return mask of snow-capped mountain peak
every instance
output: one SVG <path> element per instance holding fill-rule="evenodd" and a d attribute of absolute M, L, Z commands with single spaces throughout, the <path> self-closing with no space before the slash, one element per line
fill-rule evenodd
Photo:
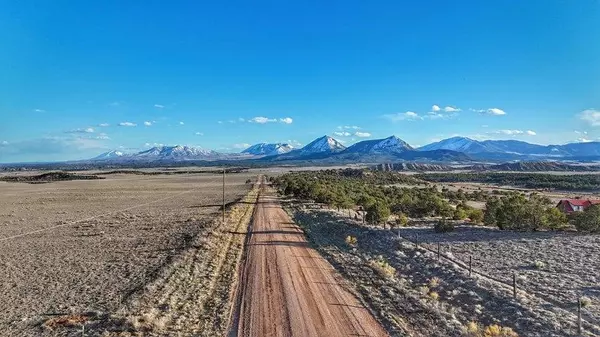
<path fill-rule="evenodd" d="M 329 136 L 325 136 L 318 138 L 307 145 L 300 150 L 304 153 L 312 153 L 333 152 L 338 152 L 343 151 L 346 147 L 335 139 Z"/>
<path fill-rule="evenodd" d="M 293 150 L 293 146 L 285 143 L 276 143 L 272 144 L 266 143 L 260 143 L 251 146 L 243 151 L 242 153 L 254 155 L 259 156 L 269 156 L 283 154 L 289 152 Z"/>
<path fill-rule="evenodd" d="M 470 138 L 457 136 L 458 137 L 453 137 L 418 148 L 422 151 L 441 150 L 449 150 L 463 152 L 479 152 L 485 151 L 485 146 L 479 142 Z"/>
<path fill-rule="evenodd" d="M 113 150 L 106 152 L 99 155 L 93 158 L 93 160 L 106 160 L 120 158 L 126 155 L 125 154 L 125 153 L 121 151 L 116 150 Z"/>
<path fill-rule="evenodd" d="M 373 150 L 376 151 L 388 149 L 389 149 L 412 150 L 413 148 L 406 142 L 399 138 L 395 136 L 391 136 L 389 137 L 384 139 L 380 141 L 373 146 Z"/>
<path fill-rule="evenodd" d="M 395 153 L 401 153 L 413 149 L 409 144 L 399 138 L 395 136 L 391 136 L 384 139 L 369 140 L 358 142 L 347 148 L 345 152 L 350 153 L 367 154 L 386 153 L 390 154 Z"/>

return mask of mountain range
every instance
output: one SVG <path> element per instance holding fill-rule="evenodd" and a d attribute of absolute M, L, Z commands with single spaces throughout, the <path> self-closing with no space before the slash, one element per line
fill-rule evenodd
<path fill-rule="evenodd" d="M 120 151 L 109 151 L 90 160 L 93 161 L 115 162 L 132 161 L 194 161 L 251 160 L 262 163 L 269 162 L 294 162 L 307 161 L 323 163 L 352 163 L 356 162 L 375 163 L 413 161 L 436 162 L 463 162 L 525 160 L 600 160 L 600 143 L 596 142 L 559 145 L 540 145 L 514 140 L 491 140 L 479 141 L 464 137 L 454 137 L 416 148 L 394 135 L 387 138 L 361 141 L 347 147 L 337 140 L 329 136 L 323 136 L 298 149 L 286 143 L 261 143 L 253 145 L 239 153 L 222 153 L 211 150 L 180 145 L 155 147 L 136 153 L 124 153 Z"/>

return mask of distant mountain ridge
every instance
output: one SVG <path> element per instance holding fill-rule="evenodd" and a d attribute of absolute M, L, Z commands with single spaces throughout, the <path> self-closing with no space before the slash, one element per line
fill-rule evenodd
<path fill-rule="evenodd" d="M 90 160 L 96 162 L 157 161 L 161 162 L 176 161 L 222 161 L 233 160 L 250 161 L 254 160 L 262 164 L 270 162 L 287 162 L 294 163 L 311 162 L 317 164 L 374 163 L 405 162 L 451 162 L 455 163 L 523 161 L 570 161 L 589 161 L 600 160 L 600 143 L 596 142 L 559 145 L 540 145 L 514 140 L 493 140 L 479 141 L 464 137 L 454 137 L 432 143 L 416 149 L 403 140 L 395 136 L 379 139 L 364 140 L 347 147 L 332 137 L 326 135 L 318 138 L 301 148 L 295 150 L 290 144 L 280 143 L 261 143 L 250 146 L 239 153 L 222 153 L 207 149 L 182 145 L 154 147 L 140 152 L 127 154 L 117 150 L 106 152 Z M 505 170 L 513 170 L 508 166 Z M 559 170 L 555 167 L 550 170 Z M 515 170 L 521 170 L 516 166 Z"/>
<path fill-rule="evenodd" d="M 506 159 L 549 158 L 554 158 L 577 159 L 577 157 L 589 157 L 600 156 L 600 142 L 577 143 L 573 143 L 562 145 L 538 145 L 516 140 L 491 140 L 479 141 L 464 137 L 453 137 L 418 148 L 419 151 L 441 150 L 439 149 L 452 150 L 462 152 L 477 158 L 486 159 Z"/>

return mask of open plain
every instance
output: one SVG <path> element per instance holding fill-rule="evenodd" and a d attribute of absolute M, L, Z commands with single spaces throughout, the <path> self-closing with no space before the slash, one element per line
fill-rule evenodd
<path fill-rule="evenodd" d="M 0 334 L 4 336 L 38 336 L 42 334 L 57 334 L 44 325 L 56 317 L 86 313 L 113 313 L 137 296 L 175 259 L 186 251 L 198 235 L 214 229 L 222 203 L 222 176 L 218 174 L 141 175 L 123 174 L 112 174 L 98 180 L 64 181 L 41 184 L 33 184 L 0 182 L 0 303 Z M 228 204 L 248 194 L 252 186 L 247 180 L 257 180 L 254 173 L 227 174 L 225 199 Z"/>

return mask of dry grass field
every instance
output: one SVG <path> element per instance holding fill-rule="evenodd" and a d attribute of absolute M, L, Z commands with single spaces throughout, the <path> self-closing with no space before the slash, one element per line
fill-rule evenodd
<path fill-rule="evenodd" d="M 222 201 L 222 179 L 220 175 L 207 174 L 157 175 L 151 176 L 116 174 L 101 180 L 65 181 L 42 184 L 9 183 L 0 182 L 0 300 L 0 336 L 38 336 L 42 334 L 57 335 L 56 331 L 45 328 L 43 323 L 59 324 L 52 318 L 89 312 L 114 313 L 145 291 L 145 287 L 157 279 L 172 262 L 188 251 L 191 245 L 198 244 L 197 237 L 208 231 L 213 231 Z M 256 173 L 241 173 L 227 175 L 226 202 L 232 202 L 246 196 L 252 186 L 245 181 L 256 178 Z M 76 324 L 78 319 L 74 316 L 69 319 L 75 321 L 60 324 Z"/>

